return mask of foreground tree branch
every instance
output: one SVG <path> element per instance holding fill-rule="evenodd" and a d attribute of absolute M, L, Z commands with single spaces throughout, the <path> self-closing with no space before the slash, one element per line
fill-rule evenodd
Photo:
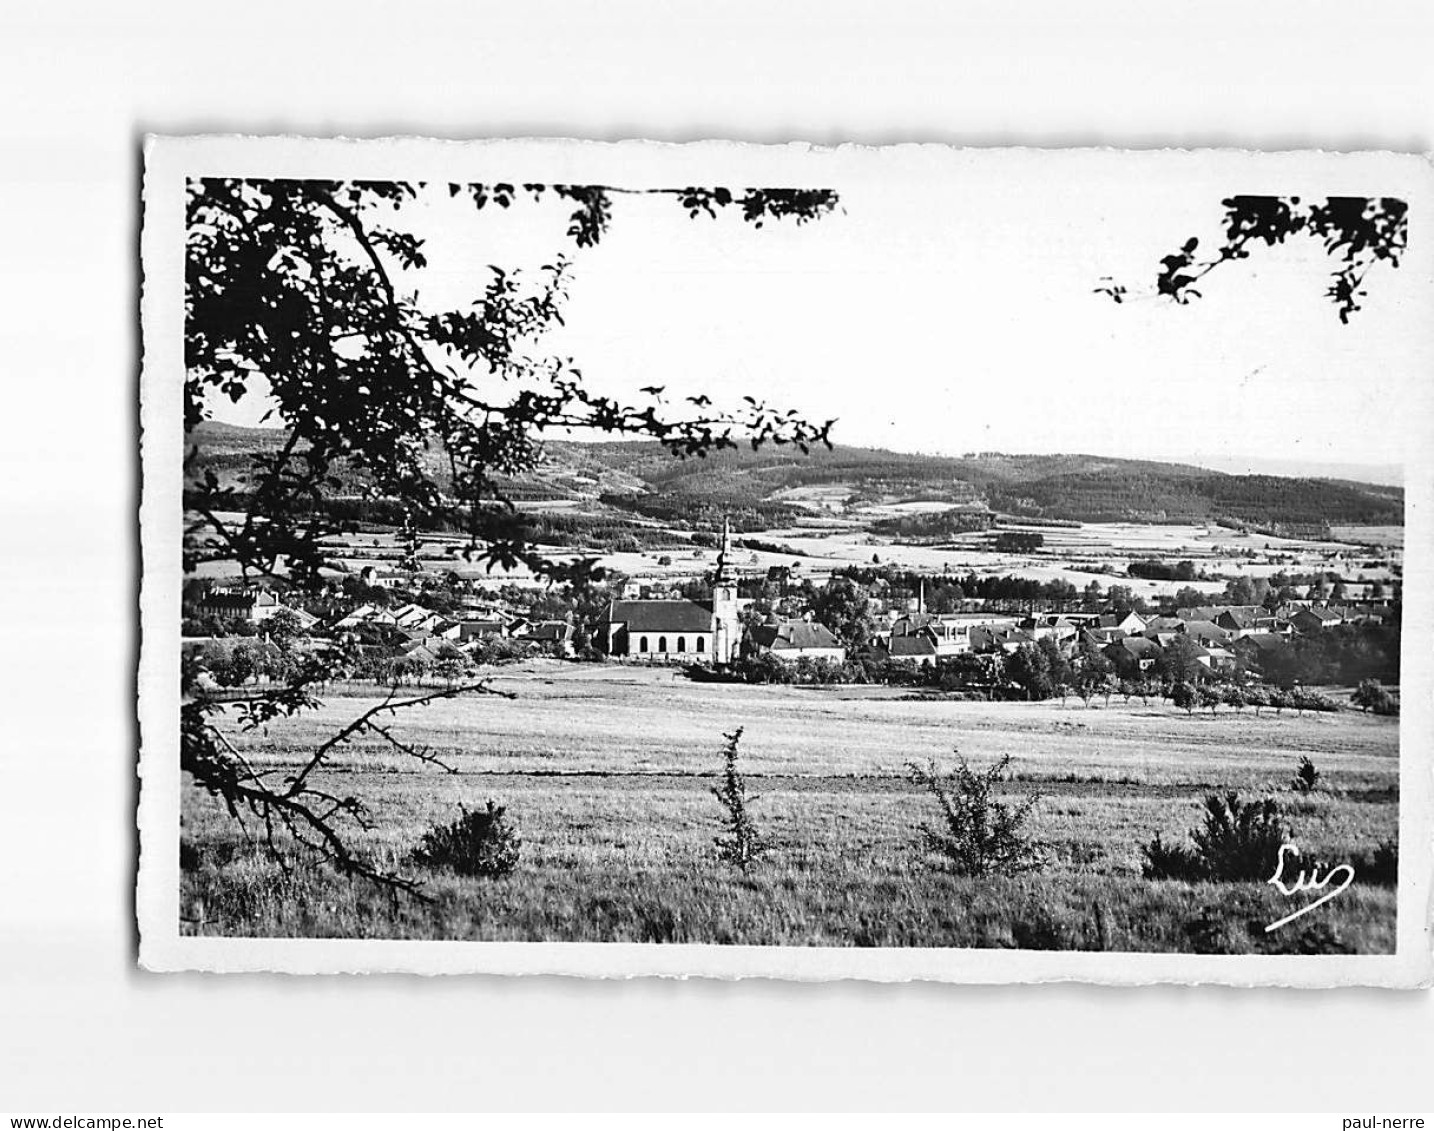
<path fill-rule="evenodd" d="M 565 252 L 534 270 L 488 266 L 486 283 L 463 304 L 437 309 L 425 302 L 425 239 L 415 228 L 425 204 L 461 198 L 475 209 L 554 209 L 555 243 L 586 250 L 606 236 L 618 196 L 669 198 L 694 219 L 734 211 L 746 225 L 817 220 L 837 207 L 837 194 L 825 189 L 696 187 L 630 190 L 598 185 L 479 184 L 205 178 L 189 182 L 187 199 L 185 424 L 192 438 L 217 401 L 267 396 L 287 431 L 274 451 L 257 457 L 248 473 L 222 480 L 193 441 L 186 462 L 186 571 L 201 561 L 230 561 L 241 574 L 317 591 L 328 563 L 323 540 L 352 526 L 334 517 L 327 505 L 345 490 L 397 505 L 408 529 L 452 525 L 468 533 L 467 558 L 492 567 L 525 566 L 551 581 L 581 586 L 598 575 L 593 561 L 552 562 L 537 552 L 529 523 L 507 495 L 504 482 L 536 466 L 544 433 L 570 428 L 655 439 L 680 459 L 742 444 L 828 445 L 832 421 L 814 423 L 749 396 L 722 410 L 703 394 L 673 407 L 656 387 L 632 403 L 592 392 L 572 358 L 545 356 L 538 347 L 546 331 L 561 323 L 572 263 Z M 416 895 L 418 882 L 376 866 L 353 852 L 346 829 L 368 827 L 369 815 L 359 798 L 336 796 L 315 784 L 337 750 L 359 737 L 372 737 L 420 764 L 455 772 L 433 753 L 403 740 L 392 725 L 399 713 L 467 693 L 504 694 L 482 683 L 406 698 L 389 696 L 320 742 L 282 783 L 250 764 L 223 728 L 248 732 L 319 707 L 318 693 L 342 667 L 339 657 L 298 658 L 283 684 L 220 701 L 186 678 L 181 724 L 181 767 L 238 820 L 258 819 L 267 851 L 280 859 L 279 836 L 343 873 Z"/>
<path fill-rule="evenodd" d="M 1224 241 L 1209 258 L 1198 256 L 1200 241 L 1195 237 L 1188 238 L 1178 251 L 1164 257 L 1155 282 L 1155 295 L 1183 305 L 1203 295 L 1194 285 L 1227 264 L 1248 259 L 1255 247 L 1282 244 L 1291 236 L 1304 235 L 1319 240 L 1330 258 L 1337 264 L 1325 293 L 1335 306 L 1342 324 L 1361 308 L 1362 284 L 1371 267 L 1383 262 L 1396 269 L 1407 244 L 1407 202 L 1396 198 L 1330 197 L 1322 203 L 1304 202 L 1298 197 L 1239 195 L 1224 200 Z M 1095 289 L 1120 304 L 1134 296 L 1125 286 L 1107 278 Z"/>

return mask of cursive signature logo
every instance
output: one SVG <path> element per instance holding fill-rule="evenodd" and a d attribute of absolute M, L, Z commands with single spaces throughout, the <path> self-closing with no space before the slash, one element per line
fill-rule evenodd
<path fill-rule="evenodd" d="M 1301 892 L 1325 892 L 1316 899 L 1286 916 L 1266 926 L 1264 930 L 1268 933 L 1288 924 L 1341 894 L 1352 884 L 1355 874 L 1353 866 L 1349 864 L 1342 864 L 1332 867 L 1321 878 L 1319 862 L 1314 863 L 1307 874 L 1303 866 L 1299 869 L 1292 883 L 1285 883 L 1284 873 L 1287 853 L 1300 857 L 1300 849 L 1294 843 L 1283 843 L 1279 850 L 1275 872 L 1267 882 L 1276 887 L 1285 897 L 1294 896 Z M 1344 873 L 1343 882 L 1331 890 L 1327 890 L 1335 879 L 1337 873 Z"/>

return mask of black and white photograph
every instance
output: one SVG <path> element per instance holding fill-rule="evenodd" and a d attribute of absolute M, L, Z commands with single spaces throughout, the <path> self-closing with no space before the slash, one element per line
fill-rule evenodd
<path fill-rule="evenodd" d="M 573 2 L 250 0 L 241 5 L 0 4 L 1 341 L 7 380 L 1 421 L 0 1128 L 63 1131 L 472 1127 L 472 1112 L 618 1112 L 668 1129 L 713 1113 L 779 1113 L 784 1125 L 877 1111 L 957 1128 L 1134 1127 L 1420 1131 L 1434 1118 L 1434 238 L 1434 9 L 1415 0 L 1206 0 L 1195 6 L 1104 0 Z"/>
<path fill-rule="evenodd" d="M 210 940 L 387 940 L 384 963 L 425 962 L 423 942 L 469 943 L 461 963 L 522 963 L 523 944 L 547 944 L 531 960 L 588 972 L 685 967 L 692 945 L 729 948 L 762 972 L 1002 980 L 1054 977 L 1397 982 L 1428 974 L 1428 915 L 1406 898 L 1428 880 L 1428 853 L 1401 854 L 1410 825 L 1427 833 L 1427 779 L 1410 794 L 1402 726 L 1421 706 L 1402 642 L 1406 594 L 1428 562 L 1406 559 L 1407 467 L 1427 458 L 1427 392 L 1432 246 L 1417 239 L 1431 174 L 1418 160 L 1228 154 L 538 145 L 473 146 L 158 138 L 146 172 L 146 602 L 145 807 L 159 758 L 175 773 L 143 828 L 144 946 L 158 930 L 166 962 L 264 961 L 262 945 L 205 952 Z"/>

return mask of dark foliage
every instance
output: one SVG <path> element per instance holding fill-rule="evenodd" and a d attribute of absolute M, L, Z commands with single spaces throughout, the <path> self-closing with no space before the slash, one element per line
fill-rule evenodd
<path fill-rule="evenodd" d="M 429 868 L 450 870 L 460 875 L 488 878 L 509 874 L 517 867 L 521 850 L 521 838 L 515 824 L 506 816 L 506 809 L 489 799 L 485 809 L 470 811 L 464 807 L 460 817 L 447 825 L 438 825 L 428 830 L 411 854 L 415 862 Z"/>
<path fill-rule="evenodd" d="M 1164 257 L 1156 281 L 1156 293 L 1182 305 L 1202 295 L 1195 285 L 1222 264 L 1248 259 L 1254 247 L 1282 245 L 1290 236 L 1307 236 L 1318 240 L 1337 265 L 1325 294 L 1334 304 L 1342 323 L 1361 308 L 1364 276 L 1378 262 L 1397 267 L 1407 244 L 1407 203 L 1396 198 L 1330 197 L 1322 203 L 1304 202 L 1298 197 L 1236 195 L 1224 200 L 1224 240 L 1209 258 L 1200 258 L 1198 237 L 1187 239 L 1178 251 Z M 1120 303 L 1129 295 L 1125 286 L 1107 280 L 1095 289 Z"/>
<path fill-rule="evenodd" d="M 1288 838 L 1276 800 L 1268 797 L 1258 801 L 1242 802 L 1237 793 L 1213 794 L 1205 797 L 1203 826 L 1190 832 L 1195 847 L 1165 844 L 1158 834 L 1144 849 L 1143 875 L 1148 879 L 1159 880 L 1234 882 L 1265 881 L 1273 874 L 1280 847 Z"/>
<path fill-rule="evenodd" d="M 757 798 L 747 794 L 745 779 L 739 768 L 739 745 L 744 729 L 740 727 L 725 736 L 726 742 L 723 752 L 723 784 L 713 789 L 713 794 L 725 812 L 723 823 L 724 834 L 714 838 L 719 858 L 731 864 L 746 873 L 758 858 L 772 847 L 759 833 L 748 805 Z"/>
<path fill-rule="evenodd" d="M 1376 679 L 1365 679 L 1360 682 L 1351 698 L 1352 702 L 1364 712 L 1372 711 L 1378 715 L 1396 715 L 1400 712 L 1398 700 Z"/>
<path fill-rule="evenodd" d="M 1372 852 L 1354 854 L 1345 861 L 1354 869 L 1354 882 L 1378 886 L 1394 887 L 1398 885 L 1399 858 L 1397 842 L 1387 841 L 1377 846 Z"/>
<path fill-rule="evenodd" d="M 1291 780 L 1291 787 L 1294 791 L 1305 794 L 1313 793 L 1319 786 L 1321 775 L 1310 757 L 1307 755 L 1302 757 L 1298 770 Z"/>
<path fill-rule="evenodd" d="M 1040 796 L 1032 793 L 1013 808 L 993 797 L 996 788 L 1007 781 L 1006 771 L 1011 761 L 1009 754 L 983 771 L 974 771 L 957 751 L 958 765 L 954 771 L 944 775 L 933 760 L 924 766 L 914 762 L 907 764 L 911 779 L 930 793 L 940 809 L 940 825 L 921 824 L 924 849 L 940 857 L 955 874 L 976 877 L 1029 871 L 1043 866 L 1041 846 L 1031 839 L 1024 828 Z"/>

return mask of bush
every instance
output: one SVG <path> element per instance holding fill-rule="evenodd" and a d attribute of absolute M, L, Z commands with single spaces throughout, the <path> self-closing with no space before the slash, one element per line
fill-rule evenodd
<path fill-rule="evenodd" d="M 463 816 L 448 825 L 436 826 L 426 832 L 412 856 L 417 863 L 433 868 L 445 868 L 465 876 L 494 877 L 511 873 L 517 865 L 521 847 L 521 839 L 515 825 L 507 818 L 505 809 L 489 799 L 486 809 L 470 811 L 460 806 Z"/>
<path fill-rule="evenodd" d="M 1354 870 L 1355 882 L 1380 886 L 1397 887 L 1398 879 L 1398 849 L 1396 841 L 1385 841 L 1376 847 L 1372 854 L 1361 853 L 1350 857 L 1347 862 Z"/>
<path fill-rule="evenodd" d="M 1298 771 L 1291 780 L 1291 788 L 1297 792 L 1307 794 L 1313 792 L 1318 786 L 1321 775 L 1308 755 L 1302 757 Z"/>
<path fill-rule="evenodd" d="M 1291 695 L 1291 704 L 1296 708 L 1297 713 L 1305 711 L 1322 712 L 1338 712 L 1338 704 L 1331 698 L 1321 693 L 1298 690 Z"/>
<path fill-rule="evenodd" d="M 924 766 L 909 762 L 910 778 L 931 793 L 941 809 L 942 829 L 923 823 L 920 827 L 926 849 L 944 858 L 956 874 L 979 877 L 994 874 L 1013 874 L 1042 866 L 1041 846 L 1027 835 L 1023 828 L 1040 796 L 1031 793 L 1014 809 L 991 797 L 993 787 L 1002 782 L 1011 758 L 1008 754 L 984 772 L 973 771 L 957 750 L 959 765 L 949 776 L 940 772 L 934 760 Z"/>
<path fill-rule="evenodd" d="M 1208 878 L 1207 868 L 1194 850 L 1186 846 L 1175 844 L 1166 844 L 1158 833 L 1149 844 L 1143 847 L 1145 862 L 1142 867 L 1142 874 L 1147 879 L 1198 882 Z"/>
<path fill-rule="evenodd" d="M 1360 682 L 1356 690 L 1351 697 L 1352 702 L 1361 708 L 1362 712 L 1372 711 L 1378 715 L 1397 715 L 1399 711 L 1398 701 L 1378 680 L 1367 679 Z"/>
<path fill-rule="evenodd" d="M 758 833 L 755 823 L 748 809 L 749 802 L 756 799 L 747 797 L 745 780 L 738 767 L 740 740 L 744 729 L 739 727 L 733 733 L 723 735 L 727 742 L 723 752 L 724 762 L 723 784 L 711 791 L 726 812 L 723 824 L 726 835 L 714 838 L 720 858 L 735 865 L 745 874 L 756 859 L 771 847 Z"/>
<path fill-rule="evenodd" d="M 1244 803 L 1234 792 L 1222 796 L 1213 794 L 1206 797 L 1203 828 L 1191 830 L 1194 849 L 1164 844 L 1158 835 L 1143 850 L 1145 857 L 1142 872 L 1146 879 L 1164 880 L 1232 882 L 1265 881 L 1273 874 L 1280 847 L 1288 838 L 1279 814 L 1278 804 L 1272 797 Z"/>

